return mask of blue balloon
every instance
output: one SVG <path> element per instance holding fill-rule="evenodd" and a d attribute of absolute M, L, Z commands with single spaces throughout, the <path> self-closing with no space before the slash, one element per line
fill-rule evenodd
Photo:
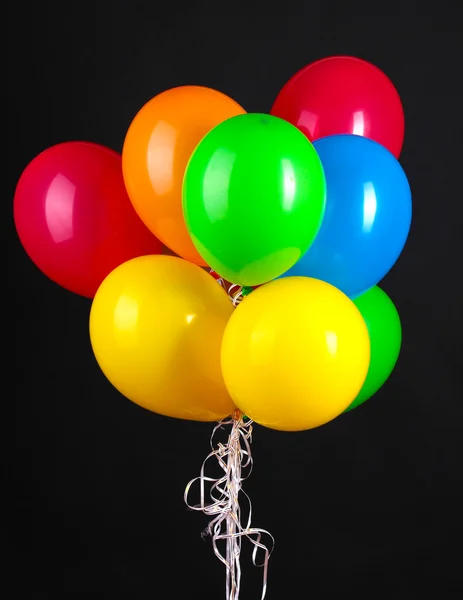
<path fill-rule="evenodd" d="M 399 162 L 385 147 L 374 141 L 364 137 L 348 134 L 324 137 L 314 142 L 314 146 L 321 160 L 326 176 L 327 192 L 325 216 L 318 235 L 305 255 L 289 270 L 279 277 L 296 276 L 307 276 L 325 281 L 335 286 L 352 298 L 376 285 L 394 265 L 402 251 L 410 230 L 412 210 L 411 191 L 406 175 Z"/>

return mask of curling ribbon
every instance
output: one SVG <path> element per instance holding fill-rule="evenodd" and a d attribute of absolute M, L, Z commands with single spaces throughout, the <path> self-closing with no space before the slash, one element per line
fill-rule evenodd
<path fill-rule="evenodd" d="M 239 600 L 241 577 L 240 559 L 242 538 L 246 537 L 254 546 L 252 559 L 254 565 L 263 567 L 263 583 L 261 600 L 265 599 L 267 588 L 268 562 L 274 545 L 274 538 L 268 531 L 251 527 L 252 508 L 250 499 L 242 489 L 242 483 L 251 473 L 253 463 L 251 453 L 252 419 L 244 419 L 242 413 L 237 409 L 232 416 L 219 422 L 214 429 L 211 438 L 211 451 L 204 461 L 199 476 L 188 483 L 185 490 L 184 499 L 187 506 L 193 510 L 200 511 L 213 518 L 203 535 L 211 537 L 214 553 L 226 566 L 226 600 Z M 207 462 L 214 457 L 225 474 L 219 478 L 212 478 L 205 474 Z M 219 443 L 215 445 L 216 432 L 231 424 L 231 431 L 225 444 Z M 199 505 L 191 505 L 188 499 L 192 486 L 199 482 L 200 500 Z M 242 511 L 239 504 L 240 493 L 246 498 L 249 511 L 248 518 L 244 526 L 241 521 Z M 257 565 L 257 555 L 260 549 L 265 554 L 262 565 Z M 210 484 L 209 495 L 211 502 L 207 505 L 205 491 L 206 483 Z M 264 534 L 272 541 L 269 549 L 261 540 Z M 219 549 L 219 542 L 225 542 L 226 548 L 223 554 Z"/>

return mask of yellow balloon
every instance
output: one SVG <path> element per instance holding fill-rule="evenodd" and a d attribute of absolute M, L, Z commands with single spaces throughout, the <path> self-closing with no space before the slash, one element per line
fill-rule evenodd
<path fill-rule="evenodd" d="M 231 414 L 235 407 L 225 387 L 220 365 L 221 341 L 225 327 L 234 309 L 225 292 L 210 275 L 197 266 L 183 259 L 169 256 L 152 255 L 136 258 L 124 263 L 108 275 L 99 288 L 93 300 L 90 316 L 90 339 L 97 362 L 108 380 L 125 396 L 138 405 L 165 416 L 198 421 L 217 421 Z"/>
<path fill-rule="evenodd" d="M 353 302 L 338 289 L 325 282 L 305 277 L 288 277 L 273 281 L 260 287 L 244 298 L 228 322 L 222 343 L 221 362 L 225 382 L 231 396 L 238 408 L 254 421 L 269 428 L 285 431 L 307 430 L 325 424 L 342 413 L 356 397 L 366 378 L 370 360 L 370 345 L 367 327 L 361 314 Z"/>

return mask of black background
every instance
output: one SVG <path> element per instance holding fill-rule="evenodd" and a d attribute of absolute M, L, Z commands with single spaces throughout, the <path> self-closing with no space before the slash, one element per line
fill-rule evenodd
<path fill-rule="evenodd" d="M 21 247 L 13 228 L 12 205 L 15 185 L 24 167 L 38 152 L 58 142 L 77 139 L 98 142 L 120 151 L 126 130 L 141 105 L 158 93 L 175 85 L 198 84 L 216 88 L 233 97 L 250 112 L 268 112 L 279 89 L 302 65 L 332 54 L 352 54 L 373 62 L 393 80 L 403 101 L 407 130 L 401 160 L 413 190 L 414 212 L 411 234 L 401 257 L 382 284 L 401 314 L 405 338 L 399 363 L 385 387 L 367 404 L 314 431 L 287 434 L 256 427 L 254 437 L 255 469 L 245 488 L 253 500 L 255 525 L 271 530 L 277 541 L 270 565 L 268 598 L 342 598 L 409 600 L 426 596 L 446 600 L 460 597 L 463 590 L 462 523 L 463 395 L 461 379 L 462 291 L 461 163 L 463 30 L 460 2 L 357 3 L 353 2 L 217 3 L 116 1 L 72 2 L 63 0 L 8 4 L 7 112 L 2 113 L 7 134 L 7 184 L 2 192 L 8 238 L 8 295 L 15 321 L 15 369 L 5 369 L 4 432 L 14 432 L 6 453 L 10 483 L 5 494 L 13 500 L 13 511 L 4 514 L 14 587 L 8 598 L 95 598 L 145 600 L 159 598 L 224 599 L 224 569 L 200 535 L 207 518 L 184 508 L 183 493 L 186 483 L 197 474 L 208 449 L 211 425 L 177 421 L 152 414 L 124 399 L 104 378 L 92 354 L 87 331 L 90 302 L 58 287 L 37 270 Z M 250 546 L 243 550 L 243 600 L 259 599 L 262 571 L 250 565 Z M 7 417 L 14 400 L 7 390 L 8 377 L 13 379 L 15 416 Z M 7 311 L 3 324 L 6 333 L 12 319 Z M 12 350 L 6 345 L 4 362 L 7 367 Z"/>

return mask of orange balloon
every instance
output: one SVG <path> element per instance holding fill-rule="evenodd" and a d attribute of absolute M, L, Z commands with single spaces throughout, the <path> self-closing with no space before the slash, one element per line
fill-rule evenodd
<path fill-rule="evenodd" d="M 216 90 L 199 86 L 181 86 L 166 91 L 154 97 L 144 105 L 132 121 L 125 138 L 122 154 L 123 175 L 128 194 L 135 210 L 143 222 L 159 240 L 179 256 L 200 266 L 207 265 L 194 246 L 185 224 L 182 206 L 182 188 L 184 173 L 192 152 L 204 136 L 217 125 L 229 118 L 246 112 L 236 101 Z"/>

